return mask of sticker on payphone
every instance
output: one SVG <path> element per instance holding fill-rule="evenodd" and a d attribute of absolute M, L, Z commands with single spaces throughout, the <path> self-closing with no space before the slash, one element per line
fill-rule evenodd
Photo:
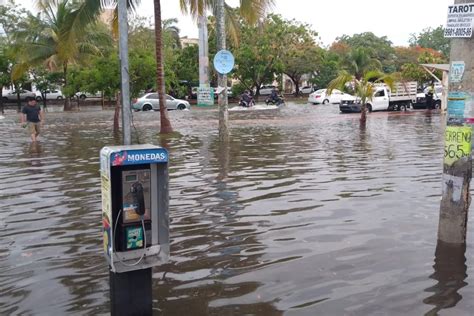
<path fill-rule="evenodd" d="M 144 241 L 144 237 L 142 227 L 126 227 L 125 232 L 126 249 L 128 250 L 133 249 L 143 248 Z"/>

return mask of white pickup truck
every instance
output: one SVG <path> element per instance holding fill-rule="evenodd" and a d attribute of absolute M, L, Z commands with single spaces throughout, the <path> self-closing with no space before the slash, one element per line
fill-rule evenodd
<path fill-rule="evenodd" d="M 410 105 L 416 102 L 417 90 L 417 82 L 398 82 L 392 92 L 387 85 L 381 84 L 377 84 L 375 87 L 375 91 L 372 97 L 372 99 L 367 101 L 367 105 L 366 107 L 369 112 L 376 111 L 386 111 L 401 110 L 403 111 L 410 107 Z M 348 100 L 342 100 L 340 104 L 340 112 L 360 112 L 361 110 L 360 100 L 357 98 L 352 98 Z"/>

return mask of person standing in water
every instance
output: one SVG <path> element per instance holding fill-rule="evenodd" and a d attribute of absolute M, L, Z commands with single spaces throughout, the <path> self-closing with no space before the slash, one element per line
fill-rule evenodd
<path fill-rule="evenodd" d="M 36 102 L 35 98 L 28 99 L 27 105 L 24 106 L 20 115 L 20 120 L 23 127 L 29 127 L 32 142 L 36 142 L 38 137 L 40 133 L 40 128 L 43 124 L 45 119 L 44 111 L 42 111 L 40 106 Z"/>

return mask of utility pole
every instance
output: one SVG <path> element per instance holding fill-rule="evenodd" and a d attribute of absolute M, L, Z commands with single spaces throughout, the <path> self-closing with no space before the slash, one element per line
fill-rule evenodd
<path fill-rule="evenodd" d="M 472 20 L 470 32 L 468 26 L 460 29 L 454 24 L 450 24 L 450 19 L 466 19 L 459 13 L 472 14 L 471 9 L 474 13 L 474 5 L 463 5 L 469 1 L 463 0 L 456 0 L 454 6 L 449 6 L 448 13 L 448 21 L 445 31 L 445 37 L 451 37 L 450 67 L 447 121 L 445 132 L 445 144 L 443 170 L 442 193 L 438 233 L 438 241 L 454 244 L 464 244 L 466 239 L 468 212 L 471 199 L 469 190 L 472 176 L 472 162 L 471 147 L 472 129 L 471 125 L 474 117 L 471 113 L 473 105 L 472 98 L 474 91 L 474 59 L 472 53 L 474 49 L 474 41 L 472 37 Z"/>
<path fill-rule="evenodd" d="M 219 137 L 220 141 L 228 141 L 229 132 L 228 123 L 228 108 L 227 85 L 227 76 L 224 74 L 218 74 L 218 84 L 219 88 L 223 88 L 222 92 L 218 94 L 219 114 Z M 217 51 L 224 50 L 226 49 L 226 42 L 225 19 L 225 0 L 217 0 L 216 11 L 216 21 L 217 43 Z"/>
<path fill-rule="evenodd" d="M 122 114 L 122 123 L 123 145 L 131 145 L 131 119 L 130 96 L 129 64 L 128 57 L 128 27 L 127 4 L 127 0 L 118 0 L 118 13 L 119 35 L 119 50 L 121 73 L 121 92 Z"/>

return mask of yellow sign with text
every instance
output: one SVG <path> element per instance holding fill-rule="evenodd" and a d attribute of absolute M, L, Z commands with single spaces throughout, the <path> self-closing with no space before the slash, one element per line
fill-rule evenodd
<path fill-rule="evenodd" d="M 471 148 L 472 128 L 469 126 L 447 126 L 445 133 L 445 146 L 444 163 L 450 166 L 454 163 L 460 159 L 464 157 L 469 157 L 471 154 Z"/>

